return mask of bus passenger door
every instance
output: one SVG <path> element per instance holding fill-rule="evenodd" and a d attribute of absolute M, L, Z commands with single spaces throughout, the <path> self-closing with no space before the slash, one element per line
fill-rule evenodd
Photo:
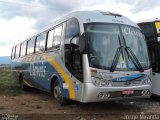
<path fill-rule="evenodd" d="M 71 42 L 74 38 L 74 40 L 79 38 L 80 33 L 80 29 L 78 21 L 76 18 L 74 18 L 70 19 L 70 20 L 66 22 L 66 26 L 65 41 L 65 64 L 70 73 L 76 78 L 81 81 L 82 81 L 83 76 L 82 73 L 82 55 L 80 53 L 79 46 L 75 44 L 72 44 Z"/>

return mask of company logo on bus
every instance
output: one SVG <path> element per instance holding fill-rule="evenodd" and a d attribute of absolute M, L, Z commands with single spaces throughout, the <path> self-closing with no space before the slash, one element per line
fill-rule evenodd
<path fill-rule="evenodd" d="M 45 77 L 46 71 L 46 66 L 43 65 L 43 63 L 40 65 L 30 64 L 30 76 L 39 77 Z"/>
<path fill-rule="evenodd" d="M 135 75 L 130 75 L 123 77 L 116 78 L 112 79 L 112 82 L 124 82 L 134 80 L 142 77 L 146 75 L 142 74 L 133 74 Z"/>

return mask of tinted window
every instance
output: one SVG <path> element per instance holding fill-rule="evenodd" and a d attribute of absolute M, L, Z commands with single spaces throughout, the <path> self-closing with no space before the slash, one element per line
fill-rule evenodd
<path fill-rule="evenodd" d="M 21 51 L 20 55 L 21 57 L 25 55 L 26 53 L 26 42 L 23 42 L 21 45 Z"/>
<path fill-rule="evenodd" d="M 43 52 L 45 49 L 45 43 L 46 37 L 46 33 L 44 33 L 40 34 L 38 37 L 37 35 L 36 43 L 36 47 L 35 51 L 38 52 Z"/>
<path fill-rule="evenodd" d="M 35 40 L 35 38 L 33 38 L 28 41 L 27 50 L 27 55 L 30 54 L 34 53 Z"/>
<path fill-rule="evenodd" d="M 142 29 L 142 33 L 145 35 L 146 39 L 150 39 L 150 38 L 154 37 L 154 32 L 153 25 L 150 23 L 146 23 L 144 24 L 139 24 L 140 28 Z"/>
<path fill-rule="evenodd" d="M 12 50 L 12 57 L 10 58 L 14 59 L 15 55 L 14 57 L 15 53 L 15 47 L 13 47 Z"/>
<path fill-rule="evenodd" d="M 53 36 L 54 30 L 50 30 L 52 31 L 49 31 L 48 35 L 47 46 L 47 50 L 48 50 L 52 49 L 53 45 Z"/>
<path fill-rule="evenodd" d="M 19 56 L 20 49 L 20 45 L 16 46 L 16 51 L 15 58 L 18 58 Z"/>
<path fill-rule="evenodd" d="M 59 47 L 62 39 L 62 26 L 58 26 L 60 27 L 55 28 L 53 35 L 53 47 L 55 48 Z"/>
<path fill-rule="evenodd" d="M 73 18 L 74 19 L 69 19 L 71 20 L 67 21 L 66 36 L 66 40 L 67 39 L 71 38 L 80 33 L 80 31 L 79 24 L 77 19 Z"/>

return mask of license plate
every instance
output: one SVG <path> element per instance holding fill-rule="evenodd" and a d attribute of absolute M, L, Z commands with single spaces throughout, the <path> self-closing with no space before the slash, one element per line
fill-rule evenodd
<path fill-rule="evenodd" d="M 134 94 L 134 90 L 125 90 L 121 92 L 123 93 L 122 94 L 128 95 L 133 94 Z"/>

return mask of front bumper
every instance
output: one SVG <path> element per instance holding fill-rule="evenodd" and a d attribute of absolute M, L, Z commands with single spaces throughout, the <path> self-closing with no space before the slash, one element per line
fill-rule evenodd
<path fill-rule="evenodd" d="M 85 83 L 84 86 L 83 98 L 81 102 L 85 103 L 90 102 L 99 102 L 106 101 L 117 100 L 126 99 L 143 98 L 149 98 L 151 94 L 151 85 L 132 86 L 128 87 L 99 87 L 95 86 L 91 83 Z M 127 94 L 129 95 L 123 94 L 122 95 L 122 91 L 124 91 L 125 90 L 132 90 L 135 92 L 132 94 Z M 109 92 L 109 97 L 99 97 L 100 92 L 101 93 L 106 93 L 108 94 Z M 147 91 L 146 94 L 141 94 L 145 91 Z"/>

